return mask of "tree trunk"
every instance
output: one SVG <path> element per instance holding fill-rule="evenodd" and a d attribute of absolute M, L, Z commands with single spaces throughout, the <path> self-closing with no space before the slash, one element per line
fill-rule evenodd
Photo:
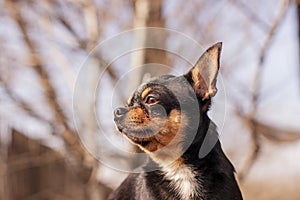
<path fill-rule="evenodd" d="M 133 68 L 141 66 L 145 64 L 154 63 L 165 65 L 168 64 L 166 52 L 164 50 L 166 38 L 164 36 L 156 34 L 151 34 L 151 36 L 147 30 L 142 32 L 138 32 L 135 36 L 135 42 L 138 43 L 138 46 L 149 46 L 146 44 L 151 44 L 151 46 L 159 46 L 163 48 L 159 49 L 143 49 L 136 52 L 132 54 L 132 60 L 131 58 Z M 151 1 L 153 0 L 134 0 L 133 4 L 135 15 L 134 28 L 156 27 L 161 28 L 165 27 L 165 21 L 162 15 L 162 7 L 163 1 L 161 0 Z M 137 86 L 147 77 L 152 77 L 168 73 L 170 71 L 165 67 L 160 67 L 159 69 L 155 66 L 150 66 L 152 67 L 141 68 L 135 72 L 135 81 L 131 81 L 130 84 L 134 84 L 134 86 Z M 136 87 L 129 87 L 134 88 Z"/>

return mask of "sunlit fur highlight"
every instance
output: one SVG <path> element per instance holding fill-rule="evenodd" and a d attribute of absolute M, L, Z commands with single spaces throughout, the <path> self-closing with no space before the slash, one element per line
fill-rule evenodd
<path fill-rule="evenodd" d="M 202 195 L 199 198 L 199 194 L 205 194 L 204 193 L 204 189 L 202 188 L 202 184 L 197 180 L 196 176 L 197 174 L 192 167 L 187 165 L 183 162 L 182 158 L 180 158 L 168 165 L 159 165 L 162 167 L 161 169 L 165 178 L 166 179 L 170 181 L 170 187 L 175 189 L 174 190 L 180 199 L 184 200 L 188 200 L 193 199 L 197 196 L 197 199 L 201 200 L 204 199 Z"/>

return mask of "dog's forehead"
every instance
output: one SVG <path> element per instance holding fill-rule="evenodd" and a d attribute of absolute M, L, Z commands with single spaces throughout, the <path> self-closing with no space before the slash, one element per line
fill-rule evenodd
<path fill-rule="evenodd" d="M 163 89 L 168 89 L 170 91 L 175 94 L 181 94 L 185 96 L 186 94 L 184 94 L 190 90 L 187 90 L 188 85 L 189 85 L 184 76 L 162 75 L 164 76 L 155 77 L 149 80 L 138 87 L 133 93 L 127 101 L 128 105 L 134 102 L 131 101 L 139 101 L 137 100 L 142 99 L 145 97 L 154 90 L 158 90 L 160 89 L 162 90 L 158 92 L 162 92 L 165 90 Z"/>
<path fill-rule="evenodd" d="M 138 98 L 143 96 L 144 98 L 146 94 L 147 94 L 152 90 L 154 86 L 164 86 L 166 87 L 170 81 L 176 77 L 172 75 L 165 75 L 161 76 L 152 78 L 146 82 L 140 85 L 132 94 L 128 99 L 127 104 L 130 104 L 133 100 L 134 99 L 138 99 Z"/>
<path fill-rule="evenodd" d="M 152 78 L 138 87 L 135 93 L 139 94 L 140 95 L 146 92 L 151 90 L 155 86 L 156 88 L 160 86 L 167 86 L 169 81 L 173 81 L 171 80 L 176 76 L 168 75 L 165 75 L 161 76 Z"/>

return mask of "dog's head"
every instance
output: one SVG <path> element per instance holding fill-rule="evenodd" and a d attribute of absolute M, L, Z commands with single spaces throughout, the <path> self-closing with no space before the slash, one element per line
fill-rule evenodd
<path fill-rule="evenodd" d="M 126 106 L 117 108 L 114 113 L 115 117 L 114 119 L 118 130 L 128 138 L 133 143 L 137 145 L 143 150 L 149 153 L 152 153 L 165 147 L 170 146 L 170 151 L 182 151 L 181 145 L 184 141 L 191 130 L 197 132 L 199 124 L 201 127 L 201 116 L 207 112 L 211 101 L 211 97 L 215 95 L 217 91 L 216 86 L 216 78 L 219 68 L 219 61 L 222 44 L 218 43 L 208 49 L 199 59 L 193 68 L 187 74 L 180 76 L 176 76 L 166 75 L 154 78 L 143 84 L 137 89 L 129 99 Z"/>

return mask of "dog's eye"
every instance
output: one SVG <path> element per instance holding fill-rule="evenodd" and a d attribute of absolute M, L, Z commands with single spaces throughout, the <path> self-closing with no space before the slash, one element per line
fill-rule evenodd
<path fill-rule="evenodd" d="M 150 104 L 154 104 L 158 102 L 158 98 L 157 100 L 156 98 L 152 96 L 148 96 L 146 99 L 145 103 Z"/>

